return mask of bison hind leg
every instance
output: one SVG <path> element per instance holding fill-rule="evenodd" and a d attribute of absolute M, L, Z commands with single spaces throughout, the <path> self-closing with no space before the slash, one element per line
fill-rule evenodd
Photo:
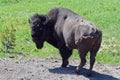
<path fill-rule="evenodd" d="M 93 47 L 91 51 L 90 52 L 90 67 L 87 73 L 87 76 L 91 76 L 93 67 L 95 62 L 95 58 L 98 51 L 100 47 L 100 43 L 94 46 Z"/>
<path fill-rule="evenodd" d="M 95 59 L 97 51 L 95 52 L 91 51 L 93 52 L 90 51 L 90 65 L 89 69 L 87 73 L 87 76 L 91 76 L 93 67 L 95 62 Z"/>
<path fill-rule="evenodd" d="M 76 69 L 75 71 L 78 75 L 80 71 L 85 64 L 86 62 L 86 53 L 87 55 L 88 51 L 80 51 L 79 49 L 79 55 L 81 60 L 80 64 Z"/>

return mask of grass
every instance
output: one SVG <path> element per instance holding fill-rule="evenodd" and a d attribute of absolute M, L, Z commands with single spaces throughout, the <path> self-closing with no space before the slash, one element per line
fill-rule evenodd
<path fill-rule="evenodd" d="M 31 41 L 30 31 L 28 22 L 28 18 L 35 13 L 39 13 L 44 14 L 48 12 L 51 8 L 56 7 L 63 7 L 68 8 L 72 10 L 80 15 L 93 22 L 102 30 L 103 34 L 103 38 L 102 45 L 96 57 L 97 61 L 113 64 L 113 63 L 118 64 L 120 64 L 120 22 L 120 14 L 119 16 L 120 10 L 120 1 L 118 0 L 54 0 L 56 1 L 52 0 L 1 0 L 0 3 L 0 36 L 4 30 L 5 26 L 10 26 L 11 24 L 17 29 L 16 34 L 16 46 L 14 50 L 11 51 L 16 52 L 21 52 L 28 55 L 35 55 L 41 57 L 60 57 L 58 50 L 46 43 L 45 44 L 44 48 L 42 50 L 38 50 L 35 48 L 35 44 Z M 79 58 L 76 50 L 75 50 L 73 55 L 72 56 L 73 59 L 77 58 L 78 59 Z M 0 53 L 0 57 L 5 57 L 9 55 L 2 52 Z M 0 50 L 4 49 L 3 48 L 0 42 Z"/>

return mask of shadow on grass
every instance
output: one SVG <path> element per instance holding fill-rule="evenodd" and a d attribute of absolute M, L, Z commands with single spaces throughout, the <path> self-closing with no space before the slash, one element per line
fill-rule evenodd
<path fill-rule="evenodd" d="M 89 79 L 90 80 L 120 80 L 120 79 L 114 77 L 110 75 L 100 73 L 93 71 L 93 72 L 92 76 L 88 77 L 86 76 L 88 69 L 83 68 L 80 73 L 81 74 L 77 74 L 80 75 L 81 75 Z M 70 66 L 66 68 L 58 67 L 53 69 L 49 69 L 49 72 L 53 73 L 64 74 L 78 75 L 74 72 L 74 71 L 76 67 L 77 66 L 71 66 L 70 64 Z"/>

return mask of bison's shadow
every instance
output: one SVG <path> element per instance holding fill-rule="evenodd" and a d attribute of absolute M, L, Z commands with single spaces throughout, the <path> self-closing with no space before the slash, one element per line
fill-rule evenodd
<path fill-rule="evenodd" d="M 83 68 L 80 73 L 79 75 L 82 75 L 90 79 L 91 80 L 120 80 L 120 79 L 114 77 L 110 75 L 98 73 L 98 72 L 93 71 L 93 75 L 91 77 L 87 77 L 86 74 L 88 70 L 88 69 Z M 68 74 L 77 75 L 74 71 L 76 67 L 77 66 L 72 66 L 70 65 L 69 67 L 65 68 L 58 67 L 53 69 L 49 69 L 49 72 L 53 73 L 64 74 Z"/>

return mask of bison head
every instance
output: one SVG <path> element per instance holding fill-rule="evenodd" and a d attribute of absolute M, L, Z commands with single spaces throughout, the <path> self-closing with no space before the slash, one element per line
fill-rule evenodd
<path fill-rule="evenodd" d="M 33 42 L 35 42 L 37 48 L 39 49 L 43 47 L 43 44 L 45 40 L 45 31 L 46 25 L 48 21 L 48 17 L 45 15 L 34 14 L 29 20 L 29 22 L 31 30 L 31 34 Z"/>

